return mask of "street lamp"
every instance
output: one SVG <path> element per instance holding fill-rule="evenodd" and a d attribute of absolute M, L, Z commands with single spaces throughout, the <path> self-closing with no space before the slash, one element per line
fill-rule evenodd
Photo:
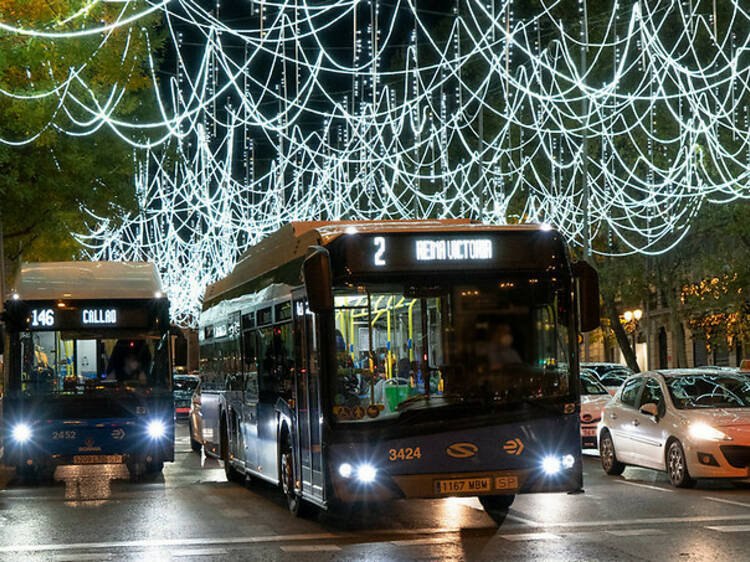
<path fill-rule="evenodd" d="M 637 309 L 633 310 L 628 310 L 623 313 L 623 317 L 628 324 L 632 324 L 633 328 L 632 332 L 633 342 L 633 352 L 636 353 L 637 334 L 638 324 L 642 317 L 643 313 L 642 309 Z"/>

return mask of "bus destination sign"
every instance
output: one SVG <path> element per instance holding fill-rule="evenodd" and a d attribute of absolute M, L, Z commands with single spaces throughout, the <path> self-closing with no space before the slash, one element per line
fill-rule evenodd
<path fill-rule="evenodd" d="M 117 309 L 113 308 L 102 309 L 100 308 L 82 308 L 82 325 L 117 325 Z"/>
<path fill-rule="evenodd" d="M 147 328 L 154 325 L 157 311 L 147 306 L 128 303 L 114 305 L 110 304 L 102 305 L 96 304 L 46 302 L 33 305 L 18 311 L 21 315 L 23 325 L 33 330 L 64 330 L 80 328 Z"/>
<path fill-rule="evenodd" d="M 490 260 L 493 256 L 493 245 L 491 239 L 455 239 L 451 240 L 439 239 L 418 239 L 414 241 L 416 257 L 417 261 L 459 261 Z"/>

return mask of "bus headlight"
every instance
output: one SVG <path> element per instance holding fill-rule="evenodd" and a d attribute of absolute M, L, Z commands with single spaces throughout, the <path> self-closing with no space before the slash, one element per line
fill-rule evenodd
<path fill-rule="evenodd" d="M 147 432 L 149 436 L 153 439 L 159 439 L 165 436 L 166 432 L 166 426 L 162 421 L 158 420 L 152 420 L 147 427 Z"/>
<path fill-rule="evenodd" d="M 368 464 L 363 464 L 358 466 L 357 473 L 357 477 L 360 482 L 366 483 L 370 483 L 374 481 L 376 476 L 376 469 L 372 465 Z"/>
<path fill-rule="evenodd" d="M 24 443 L 30 440 L 32 433 L 30 426 L 25 423 L 19 423 L 13 428 L 12 433 L 13 439 L 18 443 Z"/>
<path fill-rule="evenodd" d="M 552 476 L 557 474 L 564 469 L 571 469 L 575 464 L 575 457 L 571 454 L 567 454 L 560 457 L 556 456 L 547 456 L 542 460 L 541 467 L 545 474 Z"/>
<path fill-rule="evenodd" d="M 351 464 L 347 463 L 342 463 L 339 467 L 339 474 L 344 478 L 350 478 L 353 470 Z"/>
<path fill-rule="evenodd" d="M 561 463 L 558 457 L 548 456 L 543 459 L 542 464 L 542 468 L 546 474 L 551 475 L 557 474 L 561 469 Z"/>

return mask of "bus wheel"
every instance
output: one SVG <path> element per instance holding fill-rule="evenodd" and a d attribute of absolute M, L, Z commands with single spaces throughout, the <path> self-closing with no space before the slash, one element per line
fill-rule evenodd
<path fill-rule="evenodd" d="M 510 494 L 508 495 L 501 495 L 479 496 L 479 500 L 485 511 L 498 525 L 502 524 L 507 516 L 508 510 L 513 503 L 516 495 Z"/>
<path fill-rule="evenodd" d="M 153 474 L 161 472 L 163 469 L 163 465 L 164 465 L 163 461 L 154 461 L 150 462 L 146 462 L 145 469 L 146 473 Z"/>
<path fill-rule="evenodd" d="M 237 483 L 244 483 L 245 477 L 244 473 L 239 471 L 231 465 L 229 457 L 229 449 L 227 428 L 226 423 L 226 419 L 222 417 L 220 439 L 221 437 L 221 456 L 224 466 L 225 474 L 227 481 Z"/>
<path fill-rule="evenodd" d="M 201 442 L 197 441 L 193 438 L 194 433 L 193 428 L 192 422 L 190 422 L 189 425 L 190 439 L 190 443 L 192 451 L 197 453 L 201 452 L 202 446 Z"/>
<path fill-rule="evenodd" d="M 296 477 L 294 471 L 292 451 L 288 437 L 283 440 L 283 444 L 280 459 L 282 489 L 287 501 L 288 508 L 293 515 L 300 517 L 304 516 L 307 512 L 306 505 L 296 490 Z"/>

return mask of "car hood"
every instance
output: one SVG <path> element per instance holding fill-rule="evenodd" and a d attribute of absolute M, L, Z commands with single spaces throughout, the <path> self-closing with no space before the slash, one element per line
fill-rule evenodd
<path fill-rule="evenodd" d="M 692 411 L 686 416 L 689 421 L 693 422 L 700 421 L 716 427 L 746 427 L 750 430 L 750 408 L 725 409 L 721 408 L 711 409 L 697 409 Z"/>

